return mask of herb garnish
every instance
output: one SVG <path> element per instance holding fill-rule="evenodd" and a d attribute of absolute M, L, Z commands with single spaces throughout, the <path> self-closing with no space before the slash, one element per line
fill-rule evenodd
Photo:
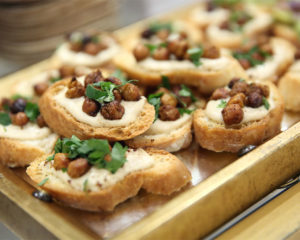
<path fill-rule="evenodd" d="M 156 121 L 158 117 L 159 110 L 161 103 L 160 97 L 163 95 L 163 92 L 159 92 L 159 93 L 150 94 L 147 99 L 149 103 L 153 105 L 155 109 L 155 117 L 154 121 Z"/>
<path fill-rule="evenodd" d="M 15 94 L 11 96 L 12 101 L 13 100 L 16 100 L 20 98 L 22 99 L 29 100 L 31 99 L 31 97 L 20 95 L 22 94 Z"/>
<path fill-rule="evenodd" d="M 38 184 L 38 186 L 42 186 L 50 179 L 48 177 L 44 179 Z"/>
<path fill-rule="evenodd" d="M 212 1 L 214 5 L 221 6 L 231 6 L 236 4 L 240 2 L 242 0 L 214 0 Z"/>
<path fill-rule="evenodd" d="M 4 112 L 0 112 L 0 124 L 4 126 L 7 126 L 11 124 L 12 123 L 10 118 L 9 114 Z"/>
<path fill-rule="evenodd" d="M 268 101 L 264 96 L 262 99 L 262 101 L 264 106 L 268 111 L 270 107 L 270 105 Z"/>
<path fill-rule="evenodd" d="M 225 108 L 227 104 L 227 101 L 226 101 L 222 99 L 220 103 L 217 107 L 220 108 Z"/>
<path fill-rule="evenodd" d="M 169 22 L 165 23 L 157 22 L 153 22 L 155 23 L 151 23 L 149 27 L 149 30 L 155 33 L 161 30 L 168 30 L 170 32 L 174 31 L 173 30 L 172 23 Z"/>
<path fill-rule="evenodd" d="M 66 153 L 70 159 L 74 159 L 82 157 L 82 158 L 86 158 L 89 163 L 94 166 L 98 168 L 102 168 L 106 169 L 112 173 L 115 173 L 119 168 L 123 166 L 126 161 L 126 152 L 128 148 L 127 146 L 123 147 L 120 143 L 116 142 L 110 151 L 110 146 L 107 140 L 96 139 L 82 140 L 78 139 L 75 135 L 70 138 L 59 139 L 56 143 L 55 148 L 55 153 Z M 106 155 L 111 155 L 111 161 L 108 162 L 104 160 Z M 50 156 L 47 160 L 52 160 L 54 156 Z"/>
<path fill-rule="evenodd" d="M 196 110 L 196 109 L 181 108 L 178 108 L 180 115 L 184 115 L 186 112 L 186 114 L 190 114 Z"/>
<path fill-rule="evenodd" d="M 170 90 L 171 88 L 168 77 L 163 75 L 161 76 L 162 78 L 162 86 L 167 89 Z"/>
<path fill-rule="evenodd" d="M 25 111 L 24 111 L 26 115 L 29 119 L 31 122 L 35 121 L 39 114 L 40 114 L 38 105 L 34 103 L 30 102 L 27 102 L 26 104 Z"/>
<path fill-rule="evenodd" d="M 117 85 L 110 82 L 97 82 L 99 83 L 90 84 L 87 86 L 86 91 L 86 96 L 91 99 L 98 101 L 101 104 L 107 103 L 112 101 L 116 98 L 114 98 L 113 90 L 117 88 L 118 87 Z M 95 87 L 99 87 L 101 89 L 96 89 Z"/>
<path fill-rule="evenodd" d="M 87 193 L 88 191 L 88 185 L 87 187 L 88 183 L 88 179 L 86 179 L 83 184 L 83 191 Z"/>
<path fill-rule="evenodd" d="M 146 43 L 145 45 L 149 50 L 151 54 L 153 54 L 155 50 L 161 47 L 165 47 L 163 48 L 167 47 L 167 43 L 163 43 L 157 44 L 158 45 Z"/>
<path fill-rule="evenodd" d="M 51 77 L 49 81 L 52 83 L 54 83 L 61 80 L 63 78 L 59 77 Z"/>
<path fill-rule="evenodd" d="M 126 84 L 127 83 L 127 79 L 125 75 L 120 69 L 117 69 L 110 75 L 117 78 L 121 80 L 122 84 Z"/>
<path fill-rule="evenodd" d="M 187 52 L 194 65 L 197 67 L 201 65 L 202 64 L 200 60 L 201 56 L 202 58 L 203 53 L 203 49 L 200 47 L 196 47 L 194 48 L 188 49 Z"/>
<path fill-rule="evenodd" d="M 181 90 L 179 92 L 179 96 L 186 97 L 191 97 L 192 101 L 195 102 L 196 100 L 196 98 L 193 94 L 190 88 L 189 89 L 186 85 L 182 84 L 181 85 Z"/>
<path fill-rule="evenodd" d="M 236 59 L 241 60 L 239 59 L 244 59 L 248 60 L 251 66 L 253 67 L 257 65 L 264 63 L 262 62 L 264 61 L 253 58 L 253 54 L 256 53 L 257 53 L 263 57 L 266 58 L 272 55 L 262 50 L 257 46 L 253 46 L 248 52 L 234 52 L 233 55 Z"/>

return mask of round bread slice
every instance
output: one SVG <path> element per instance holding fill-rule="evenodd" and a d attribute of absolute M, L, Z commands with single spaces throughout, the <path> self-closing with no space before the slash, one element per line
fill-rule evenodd
<path fill-rule="evenodd" d="M 154 120 L 155 115 L 155 111 L 153 106 L 146 102 L 142 111 L 139 115 L 137 119 L 133 122 L 126 126 L 106 127 L 94 127 L 86 123 L 80 122 L 71 115 L 68 110 L 61 106 L 55 101 L 54 96 L 64 87 L 68 85 L 69 79 L 65 79 L 52 85 L 48 90 L 44 93 L 39 102 L 40 111 L 43 115 L 43 116 L 49 127 L 62 136 L 66 137 L 70 137 L 74 135 L 81 139 L 97 138 L 106 139 L 110 141 L 126 140 L 134 137 L 141 134 L 147 130 L 151 125 Z M 82 114 L 86 114 L 83 111 Z"/>
<path fill-rule="evenodd" d="M 154 134 L 156 135 L 147 134 L 147 132 L 132 139 L 125 141 L 125 143 L 129 146 L 133 148 L 150 147 L 154 147 L 156 148 L 163 149 L 169 152 L 175 152 L 188 147 L 190 144 L 192 140 L 192 134 L 191 130 L 192 124 L 192 117 L 189 118 L 180 128 L 172 130 L 171 132 L 166 133 Z"/>
<path fill-rule="evenodd" d="M 241 76 L 241 78 L 248 79 L 247 75 L 238 62 L 227 54 L 222 54 L 222 60 L 216 59 L 214 63 L 212 62 L 207 66 L 203 64 L 198 69 L 197 67 L 185 69 L 181 68 L 177 69 L 163 70 L 150 70 L 143 67 L 136 60 L 131 52 L 124 50 L 114 58 L 114 63 L 123 71 L 127 73 L 130 78 L 134 79 L 138 79 L 140 84 L 150 86 L 156 86 L 161 83 L 161 76 L 164 75 L 168 77 L 171 84 L 185 84 L 191 86 L 198 87 L 200 93 L 207 94 L 213 92 L 216 88 L 224 86 L 235 76 Z M 220 67 L 220 62 L 226 61 L 227 62 Z M 159 63 L 168 62 L 170 61 L 158 61 Z M 214 59 L 210 60 L 214 62 Z"/>
<path fill-rule="evenodd" d="M 297 60 L 292 66 L 284 76 L 280 79 L 278 87 L 279 87 L 279 90 L 283 97 L 285 102 L 285 107 L 286 109 L 291 111 L 298 112 L 300 111 L 300 66 L 300 60 Z"/>
<path fill-rule="evenodd" d="M 199 109 L 195 111 L 193 121 L 194 130 L 196 139 L 201 147 L 217 152 L 236 152 L 245 146 L 250 144 L 255 145 L 261 144 L 265 140 L 272 137 L 280 132 L 280 126 L 284 111 L 284 103 L 282 97 L 274 84 L 268 82 L 263 84 L 269 85 L 273 100 L 275 105 L 264 118 L 260 119 L 260 120 L 248 122 L 244 124 L 239 128 L 234 128 L 226 127 L 224 123 L 219 123 L 214 121 L 207 117 L 205 110 Z"/>
<path fill-rule="evenodd" d="M 154 160 L 154 165 L 149 168 L 129 173 L 124 178 L 113 185 L 97 191 L 84 192 L 83 190 L 80 191 L 71 187 L 71 186 L 67 181 L 58 185 L 56 181 L 51 181 L 51 177 L 44 173 L 45 156 L 33 162 L 27 169 L 27 173 L 32 180 L 36 183 L 40 183 L 44 179 L 48 177 L 48 181 L 40 187 L 53 196 L 57 201 L 65 205 L 89 211 L 112 211 L 115 207 L 115 206 L 129 198 L 137 195 L 140 189 L 144 189 L 150 193 L 164 195 L 169 195 L 179 190 L 191 180 L 191 174 L 182 162 L 175 156 L 163 150 L 150 148 L 145 150 Z"/>

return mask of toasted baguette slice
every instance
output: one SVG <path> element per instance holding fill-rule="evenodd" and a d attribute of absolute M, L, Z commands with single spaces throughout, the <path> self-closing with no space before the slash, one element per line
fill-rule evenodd
<path fill-rule="evenodd" d="M 56 132 L 65 137 L 70 137 L 73 135 L 75 135 L 81 139 L 98 138 L 107 139 L 111 141 L 126 140 L 134 137 L 141 134 L 147 130 L 151 125 L 154 120 L 155 112 L 154 107 L 147 102 L 146 102 L 142 111 L 139 115 L 137 119 L 133 122 L 126 126 L 110 127 L 94 127 L 86 123 L 80 122 L 71 115 L 65 108 L 61 106 L 55 101 L 54 97 L 61 89 L 63 87 L 67 86 L 69 79 L 67 79 L 56 83 L 52 86 L 44 93 L 39 102 L 40 110 L 45 120 L 50 127 Z M 82 114 L 86 114 L 83 111 Z"/>
<path fill-rule="evenodd" d="M 127 145 L 133 148 L 148 147 L 153 147 L 166 150 L 166 151 L 171 152 L 175 152 L 188 147 L 190 144 L 192 140 L 192 134 L 191 130 L 192 124 L 192 117 L 190 117 L 180 128 L 172 130 L 171 132 L 155 134 L 148 134 L 147 131 L 141 135 L 138 136 L 132 139 L 126 141 Z"/>
<path fill-rule="evenodd" d="M 145 150 L 154 160 L 154 165 L 149 168 L 129 173 L 124 178 L 113 185 L 97 191 L 84 192 L 83 190 L 80 191 L 71 187 L 71 185 L 67 182 L 59 184 L 51 179 L 51 176 L 46 175 L 44 171 L 45 158 L 41 158 L 32 163 L 27 169 L 27 173 L 34 182 L 38 183 L 47 177 L 49 179 L 41 188 L 45 190 L 49 193 L 59 202 L 68 206 L 90 211 L 112 211 L 116 205 L 135 195 L 143 188 L 149 193 L 165 195 L 169 195 L 176 191 L 178 191 L 190 181 L 191 177 L 190 173 L 183 163 L 175 156 L 165 151 L 151 148 Z"/>
<path fill-rule="evenodd" d="M 280 132 L 280 126 L 284 111 L 284 105 L 282 97 L 276 87 L 271 82 L 265 83 L 270 87 L 270 91 L 274 102 L 274 106 L 265 117 L 260 120 L 245 123 L 239 128 L 234 128 L 226 127 L 224 123 L 219 123 L 214 121 L 207 117 L 205 110 L 199 109 L 195 111 L 194 116 L 193 123 L 195 135 L 197 141 L 201 147 L 217 152 L 237 152 L 243 147 L 250 144 L 256 145 L 261 143 L 265 140 L 272 137 Z"/>
<path fill-rule="evenodd" d="M 240 76 L 245 79 L 247 79 L 247 75 L 238 62 L 227 54 L 222 54 L 222 60 L 216 58 L 214 64 L 212 64 L 215 59 L 211 59 L 209 64 L 203 63 L 199 68 L 195 67 L 186 69 L 178 68 L 180 69 L 160 70 L 150 70 L 143 67 L 136 60 L 131 52 L 124 50 L 114 59 L 114 63 L 122 70 L 127 73 L 130 78 L 137 79 L 143 85 L 155 86 L 161 83 L 161 76 L 164 75 L 168 77 L 171 84 L 183 84 L 198 87 L 200 93 L 207 94 L 213 92 L 216 88 L 224 86 L 235 76 Z M 161 64 L 169 63 L 171 61 L 156 61 Z M 220 66 L 220 62 L 226 61 L 226 65 Z"/>
<path fill-rule="evenodd" d="M 291 111 L 298 112 L 300 111 L 300 66 L 300 60 L 297 60 L 292 66 L 284 76 L 280 79 L 279 84 L 279 90 L 283 97 L 285 102 L 285 107 L 286 109 Z"/>
<path fill-rule="evenodd" d="M 9 167 L 23 167 L 28 165 L 34 160 L 52 152 L 56 141 L 59 137 L 55 134 L 51 134 L 48 139 L 36 140 L 21 140 L 6 138 L 0 138 L 0 159 L 1 163 Z"/>

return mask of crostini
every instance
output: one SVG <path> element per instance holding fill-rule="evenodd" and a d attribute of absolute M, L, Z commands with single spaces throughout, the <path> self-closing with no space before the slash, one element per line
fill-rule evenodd
<path fill-rule="evenodd" d="M 247 78 L 247 76 L 236 60 L 216 47 L 207 44 L 202 46 L 193 42 L 189 36 L 189 32 L 182 33 L 173 33 L 167 30 L 164 38 L 156 36 L 152 36 L 147 38 L 141 37 L 134 39 L 135 45 L 131 45 L 130 49 L 127 45 L 114 59 L 114 64 L 134 79 L 138 79 L 140 84 L 155 86 L 161 83 L 161 76 L 163 75 L 168 77 L 171 84 L 184 84 L 197 87 L 201 93 L 208 94 L 217 88 L 226 85 L 234 76 L 238 75 Z"/>
<path fill-rule="evenodd" d="M 57 48 L 54 56 L 59 63 L 78 66 L 76 65 L 91 67 L 97 67 L 102 66 L 110 62 L 113 57 L 118 53 L 119 49 L 119 45 L 116 40 L 113 36 L 107 33 L 95 34 L 86 34 L 79 32 L 75 32 L 67 35 L 67 41 Z"/>
<path fill-rule="evenodd" d="M 42 116 L 39 112 L 38 105 L 19 96 L 15 96 L 12 98 L 4 98 L 1 100 L 0 111 L 0 160 L 2 164 L 11 167 L 23 167 L 27 165 L 33 160 L 46 154 L 51 153 L 58 137 L 58 135 L 52 132 L 47 126 Z"/>
<path fill-rule="evenodd" d="M 144 133 L 132 139 L 125 141 L 127 145 L 134 148 L 145 147 L 153 147 L 165 150 L 169 152 L 176 152 L 189 146 L 192 140 L 192 115 L 194 110 L 199 107 L 203 107 L 205 103 L 205 99 L 196 98 L 190 89 L 186 86 L 182 84 L 180 85 L 175 85 L 171 86 L 166 77 L 163 77 L 163 86 L 153 93 L 148 95 L 148 102 L 154 105 L 156 112 L 156 119 L 149 129 Z"/>
<path fill-rule="evenodd" d="M 280 132 L 280 126 L 284 111 L 284 105 L 282 97 L 276 87 L 270 82 L 259 83 L 255 82 L 248 83 L 243 80 L 236 78 L 231 81 L 227 87 L 217 89 L 212 95 L 205 108 L 196 110 L 193 117 L 193 123 L 196 139 L 200 146 L 207 149 L 218 152 L 226 151 L 227 152 L 236 152 L 247 145 L 256 145 Z"/>
<path fill-rule="evenodd" d="M 122 83 L 120 79 L 113 77 L 104 78 L 99 70 L 84 76 L 78 78 L 66 79 L 58 82 L 53 85 L 44 93 L 39 102 L 40 109 L 48 125 L 56 132 L 65 137 L 70 137 L 76 134 L 80 139 L 97 138 L 103 138 L 111 141 L 126 140 L 141 134 L 150 128 L 155 116 L 155 111 L 153 106 L 147 102 L 147 99 L 141 95 L 137 86 L 128 82 Z"/>
<path fill-rule="evenodd" d="M 43 157 L 33 162 L 27 169 L 27 173 L 32 180 L 53 196 L 53 198 L 64 205 L 89 211 L 111 211 L 120 203 L 138 194 L 140 189 L 144 189 L 150 193 L 164 195 L 169 195 L 185 186 L 191 179 L 190 173 L 183 163 L 173 155 L 165 151 L 152 148 L 144 149 L 128 149 L 117 142 L 111 147 L 107 140 L 93 139 L 80 141 L 77 137 L 73 136 L 69 139 L 58 140 L 55 147 L 55 154 L 48 157 Z"/>

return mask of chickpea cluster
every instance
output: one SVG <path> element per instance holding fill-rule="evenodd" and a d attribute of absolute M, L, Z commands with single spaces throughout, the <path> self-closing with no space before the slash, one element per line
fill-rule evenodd
<path fill-rule="evenodd" d="M 89 115 L 94 117 L 100 112 L 102 116 L 106 119 L 110 120 L 114 120 L 121 119 L 125 112 L 125 110 L 121 103 L 122 100 L 129 101 L 136 101 L 140 100 L 141 96 L 139 89 L 136 85 L 129 83 L 122 85 L 121 80 L 115 77 L 103 78 L 101 71 L 97 71 L 86 75 L 83 86 L 74 76 L 71 80 L 68 85 L 68 89 L 66 93 L 66 98 L 72 98 L 85 97 L 82 107 L 83 112 Z M 85 89 L 89 84 L 93 84 L 101 81 L 110 82 L 120 87 L 118 87 L 113 90 L 114 99 L 113 101 L 102 104 L 93 99 L 88 98 L 85 93 Z"/>
<path fill-rule="evenodd" d="M 25 113 L 25 109 L 27 102 L 25 99 L 21 98 L 14 100 L 8 98 L 4 98 L 1 100 L 0 111 L 9 111 L 9 116 L 12 124 L 14 125 L 21 126 L 21 127 L 25 125 L 29 122 L 29 119 Z M 36 118 L 36 122 L 40 128 L 47 126 L 47 125 L 42 115 L 40 115 Z"/>
<path fill-rule="evenodd" d="M 251 83 L 249 84 L 237 78 L 233 78 L 228 85 L 228 88 L 220 88 L 215 90 L 211 96 L 211 100 L 225 99 L 230 97 L 230 98 L 225 107 L 222 111 L 223 120 L 226 125 L 231 125 L 238 124 L 242 121 L 244 116 L 243 107 L 246 106 L 253 108 L 257 108 L 263 105 L 263 97 L 268 98 L 270 93 L 269 87 L 263 84 Z"/>
<path fill-rule="evenodd" d="M 188 53 L 188 49 L 192 47 L 189 42 L 187 38 L 187 34 L 184 32 L 179 33 L 177 38 L 171 40 L 168 36 L 172 33 L 164 28 L 156 33 L 151 32 L 149 29 L 142 32 L 142 37 L 147 38 L 148 39 L 154 35 L 161 40 L 163 44 L 159 44 L 153 51 L 150 51 L 148 43 L 142 42 L 138 43 L 133 50 L 133 53 L 137 61 L 141 61 L 149 57 L 150 57 L 156 60 L 168 60 L 172 59 L 181 60 L 192 60 Z M 220 53 L 219 49 L 214 46 L 208 45 L 203 47 L 203 53 L 202 57 L 206 58 L 215 59 L 220 57 Z M 149 43 L 151 43 L 150 39 Z"/>
<path fill-rule="evenodd" d="M 67 36 L 67 39 L 69 43 L 70 50 L 74 51 L 75 52 L 84 52 L 90 55 L 96 55 L 101 51 L 108 48 L 108 46 L 104 43 L 100 41 L 99 42 L 98 36 L 94 35 L 95 36 L 89 35 L 85 35 L 81 33 L 76 32 Z"/>

